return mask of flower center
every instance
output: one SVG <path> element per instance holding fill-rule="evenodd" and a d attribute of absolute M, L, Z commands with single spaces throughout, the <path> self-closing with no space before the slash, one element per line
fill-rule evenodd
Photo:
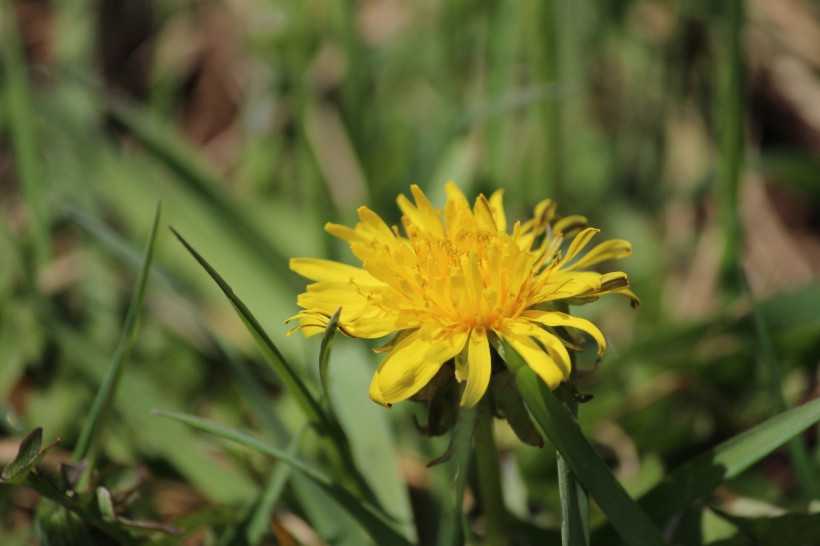
<path fill-rule="evenodd" d="M 409 235 L 414 261 L 410 270 L 415 291 L 416 308 L 448 329 L 462 330 L 482 327 L 492 330 L 499 329 L 503 319 L 514 318 L 527 307 L 535 256 L 528 252 L 523 252 L 509 235 L 499 231 L 466 230 L 440 237 L 418 230 L 412 230 Z"/>

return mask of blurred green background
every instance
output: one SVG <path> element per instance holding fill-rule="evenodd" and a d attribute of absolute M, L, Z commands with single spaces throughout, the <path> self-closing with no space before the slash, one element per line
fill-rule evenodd
<path fill-rule="evenodd" d="M 581 408 L 581 422 L 632 494 L 647 490 L 670 468 L 781 410 L 817 397 L 820 346 L 820 6 L 811 0 L 545 1 L 498 2 L 369 0 L 342 2 L 323 0 L 1 0 L 0 135 L 0 462 L 10 462 L 23 433 L 39 425 L 63 443 L 44 465 L 55 469 L 72 447 L 117 343 L 157 200 L 162 200 L 162 221 L 178 230 L 233 285 L 286 356 L 316 385 L 318 342 L 285 335 L 304 281 L 286 269 L 290 256 L 322 256 L 351 261 L 348 251 L 321 230 L 326 221 L 355 224 L 355 208 L 365 203 L 394 224 L 399 218 L 394 198 L 416 182 L 440 206 L 446 180 L 455 180 L 469 197 L 504 187 L 508 218 L 524 218 L 541 198 L 557 199 L 560 214 L 585 214 L 605 237 L 631 240 L 635 256 L 606 268 L 624 268 L 644 305 L 633 313 L 625 299 L 612 298 L 575 311 L 598 322 L 611 345 L 599 367 L 588 359 L 581 388 L 596 397 Z M 276 443 L 300 428 L 300 419 L 222 295 L 181 246 L 163 228 L 138 336 L 129 357 L 106 438 L 101 471 L 109 482 L 141 492 L 131 512 L 160 520 L 208 513 L 187 544 L 210 544 L 256 495 L 271 462 L 150 414 L 152 408 L 182 411 L 262 432 Z M 366 399 L 375 359 L 361 342 L 339 339 L 330 364 L 340 412 L 360 458 L 405 515 L 413 511 L 422 543 L 434 535 L 444 473 L 423 466 L 446 448 L 446 439 L 419 438 L 411 417 L 422 409 L 409 402 L 387 412 Z M 543 529 L 556 528 L 559 512 L 553 453 L 520 445 L 504 424 L 499 430 L 508 506 L 519 519 Z M 806 510 L 817 489 L 796 476 L 789 454 L 782 449 L 717 491 L 707 504 L 743 515 Z M 272 518 L 281 543 L 317 544 L 314 532 L 332 544 L 364 544 L 354 525 L 292 483 Z M 12 544 L 28 544 L 36 496 L 23 489 L 0 489 L 0 533 Z M 706 508 L 693 514 L 694 544 L 734 536 L 738 530 Z M 819 454 L 816 430 L 803 435 L 816 469 Z"/>

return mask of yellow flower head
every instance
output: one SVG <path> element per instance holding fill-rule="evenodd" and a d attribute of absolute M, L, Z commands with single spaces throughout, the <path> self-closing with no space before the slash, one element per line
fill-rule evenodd
<path fill-rule="evenodd" d="M 355 267 L 323 259 L 297 258 L 290 261 L 291 269 L 314 282 L 296 301 L 304 309 L 289 320 L 299 319 L 299 327 L 308 336 L 322 332 L 333 314 L 342 307 L 338 328 L 346 335 L 362 338 L 379 338 L 396 332 L 396 338 L 380 351 L 389 352 L 376 370 L 368 393 L 375 402 L 387 406 L 415 395 L 433 378 L 445 362 L 454 359 L 456 380 L 466 382 L 460 404 L 471 407 L 487 392 L 491 374 L 491 345 L 504 339 L 552 389 L 570 376 L 570 358 L 566 347 L 577 348 L 557 335 L 557 328 L 575 328 L 586 332 L 597 342 L 599 355 L 605 351 L 604 337 L 593 323 L 558 310 L 568 303 L 586 303 L 605 293 L 621 292 L 638 301 L 629 290 L 625 272 L 602 274 L 581 269 L 604 260 L 629 256 L 632 245 L 620 239 L 605 242 L 580 255 L 598 230 L 584 227 L 587 221 L 579 215 L 556 220 L 554 204 L 547 199 L 536 206 L 534 218 L 524 223 L 516 222 L 509 234 L 499 190 L 488 199 L 479 194 L 472 209 L 458 186 L 451 182 L 446 185 L 447 201 L 443 211 L 435 209 L 417 186 L 410 187 L 415 204 L 401 194 L 397 201 L 401 210 L 404 236 L 365 206 L 358 209 L 360 222 L 354 229 L 330 223 L 324 229 L 347 242 L 363 266 Z M 564 239 L 571 239 L 564 253 L 561 249 Z"/>

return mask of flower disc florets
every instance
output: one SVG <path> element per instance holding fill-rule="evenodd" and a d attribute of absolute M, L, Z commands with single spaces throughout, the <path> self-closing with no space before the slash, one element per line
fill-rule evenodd
<path fill-rule="evenodd" d="M 296 300 L 303 310 L 294 317 L 306 336 L 321 333 L 336 310 L 342 308 L 338 328 L 349 337 L 374 338 L 398 334 L 382 351 L 389 352 L 374 374 L 369 393 L 373 400 L 385 406 L 411 397 L 428 384 L 444 363 L 454 358 L 456 380 L 466 382 L 460 404 L 473 405 L 485 394 L 491 377 L 491 346 L 505 340 L 552 389 L 570 376 L 570 358 L 566 347 L 573 345 L 557 336 L 557 328 L 576 328 L 589 334 L 597 342 L 599 355 L 605 351 L 604 337 L 593 323 L 557 310 L 565 303 L 586 303 L 605 293 L 622 292 L 633 298 L 624 272 L 603 274 L 578 270 L 607 259 L 625 257 L 632 252 L 628 241 L 615 240 L 602 243 L 579 256 L 598 230 L 585 227 L 586 219 L 576 216 L 555 221 L 552 201 L 542 201 L 535 209 L 535 218 L 524 223 L 516 222 L 508 234 L 500 190 L 487 199 L 480 194 L 472 208 L 454 183 L 447 183 L 447 201 L 443 211 L 436 210 L 417 186 L 410 187 L 415 203 L 399 195 L 404 236 L 365 206 L 358 210 L 360 222 L 354 229 L 329 223 L 325 230 L 349 243 L 352 253 L 363 262 L 359 268 L 327 260 L 302 258 L 292 259 L 290 268 L 315 282 Z M 564 252 L 560 251 L 565 238 L 580 230 Z"/>

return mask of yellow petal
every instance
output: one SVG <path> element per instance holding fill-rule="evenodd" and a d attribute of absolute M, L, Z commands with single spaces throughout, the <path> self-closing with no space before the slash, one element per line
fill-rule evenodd
<path fill-rule="evenodd" d="M 359 338 L 374 339 L 380 338 L 391 334 L 397 331 L 408 328 L 413 326 L 413 323 L 408 321 L 403 317 L 399 315 L 393 315 L 389 316 L 371 316 L 361 317 L 345 323 L 340 322 L 340 326 L 344 327 L 347 331 L 348 335 Z"/>
<path fill-rule="evenodd" d="M 588 221 L 586 217 L 579 215 L 573 215 L 562 218 L 554 223 L 553 227 L 553 232 L 554 236 L 570 236 L 574 233 L 576 233 L 587 227 Z"/>
<path fill-rule="evenodd" d="M 630 243 L 624 240 L 609 240 L 595 246 L 576 262 L 565 268 L 567 270 L 585 268 L 606 260 L 624 258 L 632 254 L 632 248 Z"/>
<path fill-rule="evenodd" d="M 364 233 L 343 225 L 327 222 L 323 228 L 330 234 L 351 244 L 357 243 L 362 244 L 367 244 L 373 239 Z"/>
<path fill-rule="evenodd" d="M 571 366 L 568 352 L 560 339 L 534 324 L 524 320 L 509 320 L 504 323 L 501 333 L 505 338 L 509 336 L 527 350 L 534 361 L 532 362 L 521 354 L 530 365 L 545 381 L 552 389 L 561 381 L 569 378 Z M 533 346 L 537 348 L 543 354 L 548 357 L 548 360 L 538 359 L 532 352 L 532 348 L 525 344 L 526 339 L 539 341 L 541 347 L 533 342 Z M 552 363 L 552 368 L 544 368 L 544 363 Z M 535 368 L 533 362 L 542 368 Z"/>
<path fill-rule="evenodd" d="M 400 195 L 397 199 L 399 207 L 404 215 L 412 222 L 416 225 L 438 237 L 444 237 L 441 217 L 418 186 L 412 184 L 411 192 L 417 205 L 413 205 L 404 195 Z"/>
<path fill-rule="evenodd" d="M 497 230 L 496 221 L 489 203 L 484 195 L 480 193 L 475 202 L 474 209 L 474 213 L 478 226 L 482 229 L 489 231 L 493 231 Z"/>
<path fill-rule="evenodd" d="M 507 224 L 505 212 L 503 206 L 503 189 L 499 189 L 493 193 L 489 199 L 489 204 L 496 222 L 496 226 L 499 231 L 506 232 L 506 228 Z"/>
<path fill-rule="evenodd" d="M 347 282 L 352 280 L 361 285 L 382 285 L 366 271 L 364 269 L 329 260 L 312 258 L 292 258 L 289 263 L 290 269 L 302 276 L 315 281 L 332 281 Z"/>
<path fill-rule="evenodd" d="M 488 340 L 484 328 L 479 327 L 474 329 L 471 333 L 467 349 L 468 353 L 468 362 L 466 384 L 460 403 L 463 406 L 470 407 L 476 404 L 484 395 L 489 384 L 492 366 Z"/>
<path fill-rule="evenodd" d="M 396 242 L 396 238 L 395 234 L 387 224 L 382 219 L 379 215 L 367 207 L 363 206 L 356 209 L 361 223 L 357 227 L 357 231 L 362 230 L 381 243 L 391 246 Z"/>
<path fill-rule="evenodd" d="M 383 405 L 390 404 L 407 399 L 415 394 L 430 381 L 444 363 L 462 350 L 467 339 L 467 332 L 444 335 L 421 329 L 402 339 L 379 366 L 372 381 L 376 385 L 371 387 L 371 393 L 379 394 L 380 400 L 373 400 Z"/>
<path fill-rule="evenodd" d="M 577 235 L 573 240 L 568 249 L 566 254 L 561 261 L 562 265 L 568 264 L 583 248 L 587 246 L 592 237 L 601 230 L 594 228 L 587 228 Z"/>
<path fill-rule="evenodd" d="M 527 335 L 519 335 L 511 332 L 506 334 L 506 332 L 501 335 L 525 361 L 530 368 L 545 382 L 550 389 L 554 389 L 567 378 L 562 371 L 545 351 Z"/>
<path fill-rule="evenodd" d="M 555 311 L 543 311 L 529 310 L 522 313 L 522 317 L 549 327 L 569 327 L 581 330 L 589 334 L 596 342 L 598 346 L 598 354 L 603 355 L 606 349 L 606 343 L 602 333 L 592 322 L 578 317 L 574 317 L 568 314 Z"/>

